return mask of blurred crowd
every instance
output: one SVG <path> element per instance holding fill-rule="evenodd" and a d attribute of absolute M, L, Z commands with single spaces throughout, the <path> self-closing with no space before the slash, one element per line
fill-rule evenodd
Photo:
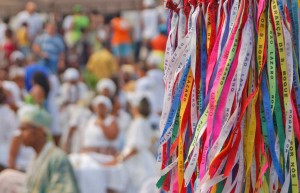
<path fill-rule="evenodd" d="M 13 17 L 0 19 L 0 172 L 0 193 L 20 192 L 37 193 L 79 193 L 138 193 L 155 192 L 155 184 L 158 175 L 155 160 L 156 147 L 159 136 L 159 123 L 162 110 L 164 94 L 163 67 L 167 38 L 167 28 L 168 12 L 155 0 L 143 0 L 143 9 L 134 12 L 134 17 L 130 17 L 125 12 L 108 15 L 103 15 L 96 10 L 86 11 L 79 5 L 74 5 L 72 13 L 67 15 L 58 12 L 46 13 L 38 12 L 38 8 L 34 2 L 28 2 L 23 10 Z"/>

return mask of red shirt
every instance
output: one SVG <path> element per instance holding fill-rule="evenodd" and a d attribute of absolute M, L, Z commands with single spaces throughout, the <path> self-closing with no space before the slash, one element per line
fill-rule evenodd
<path fill-rule="evenodd" d="M 157 50 L 162 51 L 164 52 L 166 48 L 167 38 L 168 40 L 167 36 L 161 34 L 155 37 L 151 40 L 151 46 L 153 50 Z"/>
<path fill-rule="evenodd" d="M 11 42 L 7 42 L 5 43 L 4 43 L 3 47 L 6 59 L 9 60 L 9 58 L 13 51 L 14 52 L 16 50 L 16 46 Z"/>

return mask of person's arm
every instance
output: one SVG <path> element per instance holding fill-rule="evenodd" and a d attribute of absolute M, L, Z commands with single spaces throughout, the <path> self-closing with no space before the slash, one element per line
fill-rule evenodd
<path fill-rule="evenodd" d="M 66 153 L 70 153 L 72 151 L 70 150 L 73 134 L 74 136 L 74 133 L 76 130 L 77 129 L 76 126 L 71 126 L 68 131 L 67 138 L 65 144 L 63 145 L 63 149 Z"/>
<path fill-rule="evenodd" d="M 19 153 L 20 148 L 22 144 L 22 141 L 20 136 L 15 136 L 12 140 L 11 144 L 10 145 L 9 153 L 8 168 L 15 169 L 16 169 L 16 159 Z"/>
<path fill-rule="evenodd" d="M 48 58 L 48 54 L 44 52 L 43 52 L 39 44 L 37 43 L 39 42 L 34 42 L 33 46 L 32 47 L 33 52 L 39 56 L 41 58 Z"/>
<path fill-rule="evenodd" d="M 110 140 L 113 140 L 117 138 L 119 133 L 119 129 L 117 124 L 115 120 L 108 126 L 105 126 L 103 122 L 103 121 L 99 123 L 106 138 Z"/>
<path fill-rule="evenodd" d="M 128 153 L 124 154 L 122 154 L 122 153 L 117 156 L 116 159 L 118 163 L 122 162 L 127 160 L 138 153 L 138 150 L 134 148 L 135 149 L 131 149 Z"/>
<path fill-rule="evenodd" d="M 58 67 L 59 70 L 63 70 L 65 67 L 65 53 L 63 52 L 61 52 L 59 56 Z"/>

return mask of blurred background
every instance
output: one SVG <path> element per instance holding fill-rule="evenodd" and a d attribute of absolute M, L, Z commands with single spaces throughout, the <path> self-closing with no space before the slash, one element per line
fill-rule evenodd
<path fill-rule="evenodd" d="M 162 1 L 150 0 L 39 0 L 33 1 L 15 0 L 0 1 L 0 172 L 0 192 L 34 192 L 43 193 L 46 188 L 59 188 L 56 192 L 111 193 L 161 192 L 155 189 L 159 169 L 156 165 L 156 147 L 160 135 L 159 127 L 164 97 L 164 56 L 167 40 L 168 10 L 164 8 Z M 61 158 L 57 159 L 57 154 L 49 156 L 48 160 L 38 162 L 40 156 L 45 155 L 51 146 L 55 148 Z M 63 168 L 52 167 L 53 162 Z M 42 111 L 35 111 L 36 107 Z M 35 172 L 39 174 L 37 179 Z"/>

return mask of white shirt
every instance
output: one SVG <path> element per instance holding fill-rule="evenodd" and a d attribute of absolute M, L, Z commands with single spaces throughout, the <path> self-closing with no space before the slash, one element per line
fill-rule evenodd
<path fill-rule="evenodd" d="M 119 165 L 111 167 L 105 167 L 100 164 L 105 163 L 112 161 L 114 159 L 113 156 L 106 155 L 94 153 L 89 152 L 91 153 L 71 154 L 69 157 L 71 163 L 74 169 L 75 174 L 81 193 L 106 193 L 108 188 L 118 192 L 124 192 L 127 182 L 127 177 L 122 166 L 123 165 Z"/>
<path fill-rule="evenodd" d="M 59 92 L 60 98 L 59 103 L 62 104 L 66 102 L 72 103 L 76 103 L 79 100 L 83 99 L 85 95 L 88 91 L 88 87 L 83 82 L 79 82 L 75 85 L 70 84 L 69 82 L 64 82 L 60 88 Z"/>
<path fill-rule="evenodd" d="M 123 152 L 126 156 L 131 150 L 135 149 L 139 152 L 124 162 L 124 167 L 129 176 L 128 175 L 129 181 L 129 185 L 126 192 L 128 193 L 139 192 L 143 184 L 150 179 L 156 176 L 156 169 L 155 164 L 156 162 L 154 157 L 150 151 L 151 141 L 151 127 L 147 119 L 140 117 L 134 119 L 130 126 L 130 128 L 126 136 L 126 144 Z"/>
<path fill-rule="evenodd" d="M 7 28 L 7 25 L 4 23 L 0 22 L 0 46 L 2 46 L 4 44 L 5 40 L 5 32 Z"/>
<path fill-rule="evenodd" d="M 151 39 L 155 37 L 155 36 L 159 34 L 159 28 L 158 30 L 159 22 L 159 13 L 157 9 L 146 9 L 142 11 L 142 15 L 143 27 L 142 37 L 145 39 Z"/>
<path fill-rule="evenodd" d="M 98 125 L 96 123 L 97 118 L 96 116 L 91 118 L 86 128 L 86 131 L 84 132 L 83 147 L 97 147 L 104 148 L 113 147 L 117 147 L 117 140 L 111 140 L 107 139 L 104 133 L 102 128 Z M 107 126 L 108 126 L 113 122 L 114 118 L 113 116 L 109 115 L 104 121 L 104 125 Z"/>
<path fill-rule="evenodd" d="M 21 11 L 23 12 L 18 13 L 16 17 L 16 29 L 18 29 L 22 24 L 22 23 L 26 22 L 28 25 L 28 31 L 29 39 L 33 40 L 34 37 L 40 32 L 41 32 L 42 28 L 42 20 L 39 14 L 37 13 L 30 14 L 26 11 Z"/>
<path fill-rule="evenodd" d="M 8 162 L 10 145 L 13 138 L 17 133 L 18 135 L 18 129 L 19 123 L 16 114 L 6 105 L 0 105 L 0 158 L 0 164 L 6 166 L 7 166 Z M 26 170 L 30 161 L 34 154 L 34 150 L 33 152 L 32 148 L 26 147 L 23 144 L 20 148 L 19 152 L 16 159 L 16 168 L 20 170 Z"/>
<path fill-rule="evenodd" d="M 10 142 L 14 135 L 14 133 L 18 128 L 18 121 L 16 116 L 14 112 L 6 105 L 0 105 L 0 145 L 9 146 Z M 1 155 L 0 157 L 2 157 L 2 153 Z"/>
<path fill-rule="evenodd" d="M 157 113 L 162 112 L 163 102 L 165 89 L 163 77 L 164 77 L 164 75 L 162 71 L 158 69 L 152 69 L 154 70 L 149 70 L 147 73 L 147 77 L 154 83 L 153 92 L 154 97 L 155 97 L 154 101 L 155 101 L 154 105 L 154 109 L 155 113 Z"/>

